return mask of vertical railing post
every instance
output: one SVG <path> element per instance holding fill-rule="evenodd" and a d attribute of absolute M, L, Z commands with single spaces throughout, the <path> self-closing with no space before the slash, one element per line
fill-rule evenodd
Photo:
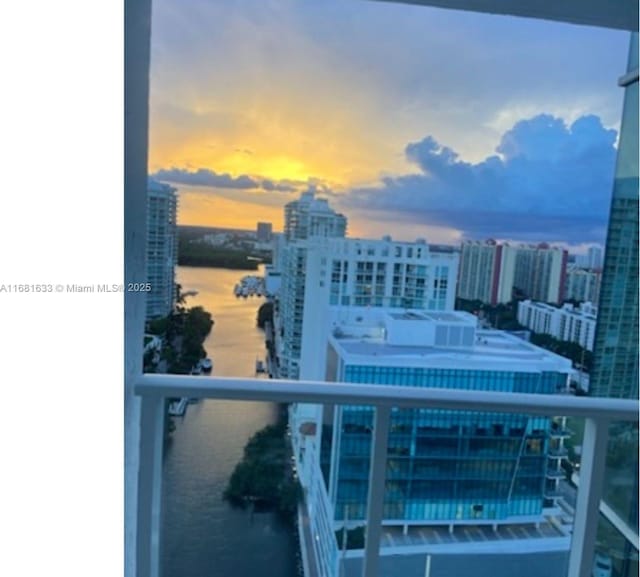
<path fill-rule="evenodd" d="M 375 410 L 374 428 L 372 441 L 366 525 L 363 577 L 377 577 L 379 565 L 379 555 L 384 507 L 387 453 L 391 408 L 387 406 L 378 406 Z"/>
<path fill-rule="evenodd" d="M 137 556 L 137 572 L 136 577 L 160 577 L 160 542 L 163 444 L 164 440 L 164 398 L 155 396 L 143 396 L 141 406 L 140 455 L 138 478 Z"/>
<path fill-rule="evenodd" d="M 599 510 L 603 489 L 607 450 L 609 421 L 602 419 L 586 418 L 582 451 L 580 471 L 573 531 L 569 561 L 568 577 L 590 577 L 592 573 L 596 535 L 600 514 Z"/>
<path fill-rule="evenodd" d="M 124 4 L 124 223 L 124 283 L 143 283 L 147 281 L 146 260 L 146 235 L 149 93 L 150 38 L 151 30 L 151 0 L 124 1 Z M 139 437 L 140 419 L 140 401 L 134 394 L 133 387 L 143 371 L 143 350 L 146 292 L 124 292 L 124 433 L 125 437 L 124 456 L 125 460 L 124 483 L 124 577 L 135 577 L 139 575 L 136 565 L 138 555 L 136 549 L 137 538 L 138 486 L 137 474 L 140 455 Z"/>

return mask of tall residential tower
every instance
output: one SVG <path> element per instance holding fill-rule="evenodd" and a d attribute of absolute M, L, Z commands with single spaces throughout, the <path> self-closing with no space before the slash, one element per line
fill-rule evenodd
<path fill-rule="evenodd" d="M 147 294 L 147 306 L 146 319 L 165 317 L 172 312 L 176 299 L 175 267 L 177 263 L 178 242 L 177 237 L 177 202 L 176 189 L 166 184 L 149 179 L 148 183 L 147 212 L 147 280 L 152 288 Z"/>
<path fill-rule="evenodd" d="M 476 300 L 493 305 L 510 302 L 512 297 L 517 250 L 507 244 L 500 244 L 490 239 L 484 242 L 474 241 L 469 241 L 462 243 L 458 279 L 457 296 L 462 299 L 469 300 Z"/>
<path fill-rule="evenodd" d="M 627 73 L 618 81 L 625 90 L 624 105 L 610 213 L 601 286 L 592 370 L 590 377 L 590 395 L 601 397 L 615 397 L 638 400 L 639 359 L 638 322 L 639 195 L 638 144 L 639 132 L 638 33 L 634 32 L 631 38 Z M 638 576 L 638 423 L 618 423 L 611 424 L 603 499 L 618 517 L 619 521 L 615 526 L 608 520 L 602 519 L 598 529 L 598 540 L 605 551 L 612 556 L 616 576 L 629 577 Z"/>
<path fill-rule="evenodd" d="M 514 291 L 527 298 L 557 304 L 564 300 L 566 270 L 568 254 L 565 250 L 542 243 L 535 245 L 511 245 L 507 243 L 498 243 L 491 239 L 484 242 L 468 241 L 462 244 L 457 294 L 459 298 L 467 300 L 478 300 L 484 303 L 494 305 L 510 302 L 514 297 Z"/>
<path fill-rule="evenodd" d="M 346 233 L 347 221 L 346 217 L 331 209 L 326 199 L 316 198 L 314 192 L 309 191 L 302 194 L 299 199 L 285 205 L 285 219 L 284 234 L 278 256 L 281 268 L 281 282 L 278 306 L 276 312 L 276 328 L 278 335 L 279 350 L 278 359 L 279 364 L 278 373 L 280 377 L 296 379 L 299 375 L 305 295 L 308 245 L 318 239 L 334 237 L 344 237 Z"/>

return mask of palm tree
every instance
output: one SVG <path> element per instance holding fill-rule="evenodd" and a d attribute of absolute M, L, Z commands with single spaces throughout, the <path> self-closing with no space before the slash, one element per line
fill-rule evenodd
<path fill-rule="evenodd" d="M 185 297 L 183 293 L 181 284 L 176 283 L 176 311 L 178 314 L 182 314 L 186 311 L 185 307 L 186 301 Z"/>

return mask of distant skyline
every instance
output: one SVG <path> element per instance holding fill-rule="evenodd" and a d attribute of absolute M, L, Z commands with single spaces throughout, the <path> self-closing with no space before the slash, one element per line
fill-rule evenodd
<path fill-rule="evenodd" d="M 271 221 L 277 231 L 282 227 L 282 206 L 310 187 L 328 197 L 334 207 L 349 216 L 349 235 L 413 239 L 424 236 L 432 243 L 455 243 L 467 238 L 549 242 L 573 246 L 604 242 L 613 178 L 617 132 L 621 114 L 622 91 L 616 84 L 626 65 L 629 33 L 509 17 L 485 15 L 363 0 L 321 2 L 282 0 L 228 2 L 159 0 L 153 6 L 149 172 L 157 179 L 174 184 L 180 192 L 179 224 L 254 228 L 256 221 Z"/>

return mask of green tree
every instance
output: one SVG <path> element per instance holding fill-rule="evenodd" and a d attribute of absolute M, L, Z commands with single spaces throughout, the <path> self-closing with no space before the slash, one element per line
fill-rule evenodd
<path fill-rule="evenodd" d="M 257 323 L 258 327 L 264 329 L 265 323 L 269 322 L 273 324 L 273 302 L 265 302 L 258 308 L 257 319 Z"/>

